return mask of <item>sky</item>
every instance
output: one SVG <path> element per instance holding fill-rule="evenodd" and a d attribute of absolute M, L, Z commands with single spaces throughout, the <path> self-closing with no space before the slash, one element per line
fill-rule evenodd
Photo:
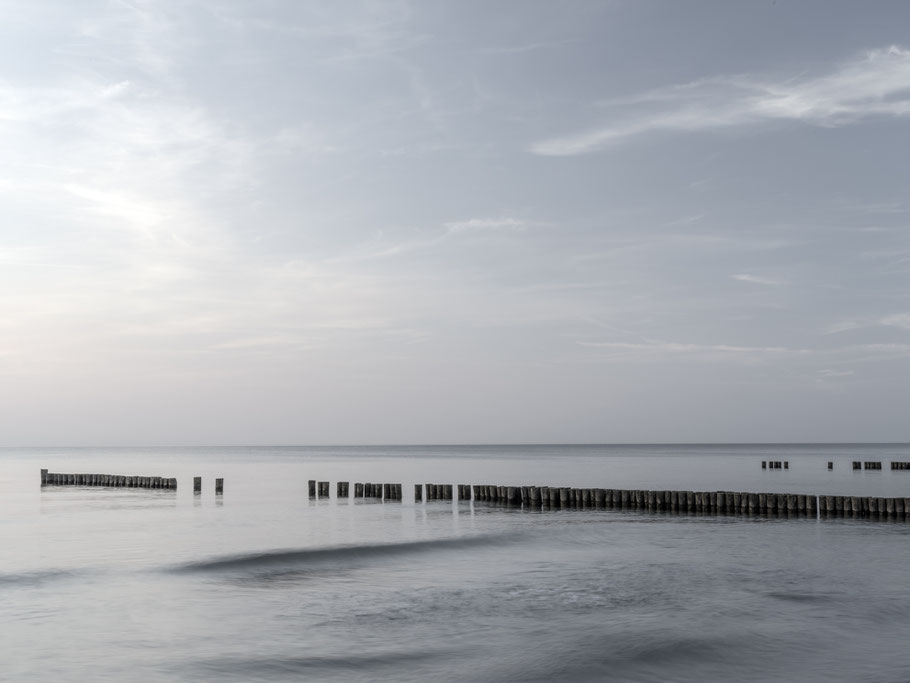
<path fill-rule="evenodd" d="M 0 0 L 0 445 L 338 444 L 910 441 L 910 155 L 910 3 L 777 0 L 687 2 L 638 0 L 508 1 L 83 0 L 79 2 Z"/>

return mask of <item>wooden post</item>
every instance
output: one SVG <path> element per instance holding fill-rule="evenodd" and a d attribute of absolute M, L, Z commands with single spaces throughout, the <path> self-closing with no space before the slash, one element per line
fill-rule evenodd
<path fill-rule="evenodd" d="M 415 503 L 422 502 L 423 496 L 423 484 L 414 484 L 414 491 Z M 356 485 L 355 487 L 355 496 L 356 494 Z"/>
<path fill-rule="evenodd" d="M 560 488 L 549 487 L 548 490 L 550 507 L 554 509 L 558 509 L 560 500 Z"/>
<path fill-rule="evenodd" d="M 194 477 L 194 494 L 201 494 L 202 486 L 202 478 L 199 476 Z"/>
<path fill-rule="evenodd" d="M 827 466 L 828 471 L 833 470 L 833 463 L 832 461 L 828 461 Z"/>
<path fill-rule="evenodd" d="M 223 478 L 215 478 L 215 492 L 217 496 L 223 494 Z"/>
<path fill-rule="evenodd" d="M 308 480 L 308 492 L 309 498 L 316 498 L 316 484 L 317 484 L 316 480 Z"/>

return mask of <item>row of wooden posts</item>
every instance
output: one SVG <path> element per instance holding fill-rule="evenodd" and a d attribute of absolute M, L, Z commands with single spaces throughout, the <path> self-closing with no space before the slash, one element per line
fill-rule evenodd
<path fill-rule="evenodd" d="M 453 500 L 483 502 L 532 509 L 625 509 L 688 513 L 693 512 L 722 514 L 834 516 L 910 518 L 910 498 L 897 498 L 761 493 L 723 491 L 664 491 L 561 487 L 433 484 L 415 484 L 414 501 Z M 355 484 L 355 497 L 368 497 L 401 501 L 401 484 Z M 310 481 L 311 498 L 328 497 L 330 483 Z M 349 498 L 348 482 L 337 482 L 338 498 Z"/>
<path fill-rule="evenodd" d="M 102 487 L 131 488 L 168 489 L 177 490 L 177 478 L 171 477 L 150 476 L 70 473 L 51 473 L 46 469 L 41 469 L 41 486 L 56 485 L 89 486 Z M 202 487 L 202 477 L 194 477 L 193 484 L 194 493 L 201 493 Z M 223 478 L 215 478 L 215 494 L 223 494 Z"/>
<path fill-rule="evenodd" d="M 882 470 L 882 461 L 852 461 L 852 470 Z M 789 461 L 761 461 L 762 469 L 781 469 L 782 464 L 784 469 L 789 469 Z M 904 462 L 892 461 L 890 464 L 890 470 L 910 470 L 910 462 Z M 833 470 L 834 466 L 833 461 L 827 461 L 827 470 Z"/>
<path fill-rule="evenodd" d="M 384 500 L 402 500 L 402 483 L 354 483 L 354 498 L 378 498 Z M 330 494 L 330 482 L 324 481 L 308 480 L 308 493 L 310 498 L 328 498 Z M 350 482 L 336 482 L 336 498 L 348 498 L 350 494 Z"/>

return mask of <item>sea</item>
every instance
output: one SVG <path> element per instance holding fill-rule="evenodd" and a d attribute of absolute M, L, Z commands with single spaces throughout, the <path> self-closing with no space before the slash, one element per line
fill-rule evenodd
<path fill-rule="evenodd" d="M 578 445 L 183 448 L 0 448 L 0 681 L 647 681 L 831 681 L 910 682 L 910 522 L 843 518 L 792 518 L 589 509 L 532 511 L 482 502 L 414 501 L 414 483 L 445 483 L 758 492 L 910 497 L 910 471 L 890 471 L 889 461 L 910 461 L 910 444 L 804 444 L 796 445 Z M 40 468 L 55 472 L 177 476 L 177 491 L 40 485 Z M 402 483 L 404 500 L 336 499 L 337 482 Z M 331 481 L 331 498 L 311 500 L 306 489 L 308 480 Z M 883 461 L 882 471 L 853 471 L 853 460 Z M 787 470 L 762 470 L 761 460 L 789 461 Z M 214 494 L 214 478 L 224 478 L 224 494 Z M 202 494 L 192 493 L 194 476 L 202 476 Z"/>

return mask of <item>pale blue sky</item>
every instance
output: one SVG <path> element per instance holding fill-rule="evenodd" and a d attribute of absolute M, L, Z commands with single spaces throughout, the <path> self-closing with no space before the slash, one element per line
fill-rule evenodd
<path fill-rule="evenodd" d="M 773 441 L 910 441 L 905 413 L 910 397 L 910 210 L 907 142 L 910 126 L 910 5 L 900 2 L 439 2 L 143 1 L 0 2 L 0 443 L 8 445 L 318 443 Z"/>

